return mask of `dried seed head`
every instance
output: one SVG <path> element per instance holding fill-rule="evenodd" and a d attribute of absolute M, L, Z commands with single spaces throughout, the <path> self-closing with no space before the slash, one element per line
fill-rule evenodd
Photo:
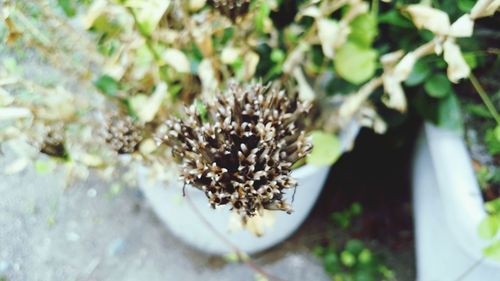
<path fill-rule="evenodd" d="M 235 22 L 237 18 L 245 15 L 249 11 L 250 0 L 212 0 L 208 2 L 215 8 L 223 15 Z"/>
<path fill-rule="evenodd" d="M 48 155 L 54 157 L 58 157 L 62 158 L 66 156 L 66 151 L 64 143 L 64 138 L 63 125 L 61 124 L 51 125 L 46 135 L 40 148 L 40 152 Z"/>
<path fill-rule="evenodd" d="M 106 127 L 106 140 L 111 146 L 114 150 L 121 154 L 134 153 L 137 149 L 138 145 L 142 139 L 142 127 L 138 125 L 133 123 L 131 116 L 120 116 L 116 115 L 109 118 Z"/>
<path fill-rule="evenodd" d="M 284 198 L 284 190 L 296 187 L 297 183 L 290 175 L 292 165 L 310 151 L 311 145 L 306 139 L 302 121 L 309 107 L 294 99 L 289 99 L 284 91 L 280 91 L 257 84 L 243 86 L 231 84 L 225 94 L 220 94 L 215 103 L 202 110 L 193 106 L 187 109 L 187 120 L 166 120 L 166 132 L 158 134 L 157 139 L 161 143 L 165 143 L 172 147 L 172 153 L 182 161 L 180 170 L 181 176 L 185 183 L 204 191 L 212 207 L 228 204 L 238 211 L 244 220 L 263 209 L 291 211 Z"/>

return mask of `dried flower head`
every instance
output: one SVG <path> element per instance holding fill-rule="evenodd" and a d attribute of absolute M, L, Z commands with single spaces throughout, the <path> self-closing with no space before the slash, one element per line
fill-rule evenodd
<path fill-rule="evenodd" d="M 223 15 L 229 18 L 234 22 L 235 22 L 237 18 L 245 15 L 249 11 L 250 0 L 210 0 L 210 4 L 214 7 Z"/>
<path fill-rule="evenodd" d="M 187 109 L 187 120 L 170 120 L 166 122 L 167 132 L 156 137 L 159 143 L 165 143 L 171 146 L 173 155 L 182 161 L 181 178 L 185 183 L 204 191 L 212 207 L 229 204 L 245 219 L 264 209 L 291 211 L 284 197 L 284 190 L 296 188 L 297 182 L 290 176 L 292 165 L 310 151 L 312 145 L 307 141 L 301 120 L 310 107 L 295 99 L 289 99 L 284 91 L 280 91 L 258 84 L 244 86 L 231 84 L 225 94 L 219 94 L 216 102 L 203 108 L 194 105 Z"/>
<path fill-rule="evenodd" d="M 40 152 L 50 156 L 55 157 L 64 158 L 67 154 L 64 143 L 64 139 L 63 124 L 57 124 L 49 127 L 49 129 L 40 147 Z"/>
<path fill-rule="evenodd" d="M 138 146 L 142 139 L 142 129 L 140 125 L 134 123 L 130 116 L 120 116 L 116 115 L 109 118 L 106 127 L 106 141 L 110 144 L 112 148 L 120 154 L 132 153 L 136 151 Z"/>

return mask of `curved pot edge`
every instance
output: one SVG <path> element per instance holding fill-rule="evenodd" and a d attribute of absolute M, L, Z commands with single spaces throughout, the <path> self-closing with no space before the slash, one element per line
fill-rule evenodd
<path fill-rule="evenodd" d="M 485 258 L 482 252 L 484 247 L 489 243 L 480 239 L 478 232 L 478 225 L 487 214 L 484 208 L 484 201 L 472 166 L 472 162 L 463 137 L 459 134 L 443 128 L 439 128 L 430 123 L 426 123 L 423 129 L 425 138 L 427 142 L 436 176 L 438 189 L 442 199 L 441 201 L 445 211 L 445 216 L 447 225 L 450 229 L 455 239 L 465 252 L 477 259 Z M 484 262 L 495 267 L 500 267 L 500 263 L 487 259 Z"/>

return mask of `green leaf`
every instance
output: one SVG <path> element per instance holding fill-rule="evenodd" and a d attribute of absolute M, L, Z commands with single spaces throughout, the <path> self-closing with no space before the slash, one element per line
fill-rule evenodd
<path fill-rule="evenodd" d="M 64 12 L 68 17 L 72 17 L 76 15 L 76 6 L 73 0 L 58 0 L 58 5 L 62 8 Z"/>
<path fill-rule="evenodd" d="M 477 60 L 476 55 L 472 52 L 464 52 L 463 55 L 463 57 L 467 64 L 471 69 L 475 69 L 477 66 Z"/>
<path fill-rule="evenodd" d="M 486 202 L 485 205 L 486 210 L 491 214 L 500 214 L 500 198 L 497 198 L 497 199 L 490 201 Z"/>
<path fill-rule="evenodd" d="M 451 87 L 451 83 L 448 79 L 444 74 L 435 74 L 425 82 L 424 87 L 424 88 L 429 95 L 436 98 L 442 98 L 447 96 L 451 93 L 452 89 Z"/>
<path fill-rule="evenodd" d="M 371 13 L 365 13 L 355 18 L 350 24 L 351 32 L 348 37 L 348 40 L 360 46 L 366 47 L 370 47 L 372 45 L 373 41 L 378 34 L 377 24 L 377 20 L 375 16 Z"/>
<path fill-rule="evenodd" d="M 111 96 L 115 96 L 115 95 L 119 88 L 119 85 L 117 81 L 116 81 L 111 77 L 107 75 L 104 75 L 100 77 L 94 82 L 94 84 L 100 91 L 106 95 Z"/>
<path fill-rule="evenodd" d="M 354 215 L 360 215 L 362 212 L 362 205 L 359 203 L 356 202 L 351 205 L 351 207 L 350 212 Z"/>
<path fill-rule="evenodd" d="M 407 79 L 404 83 L 408 86 L 414 86 L 419 84 L 429 77 L 432 71 L 432 67 L 424 60 L 421 59 L 416 62 L 411 73 Z"/>
<path fill-rule="evenodd" d="M 331 273 L 338 272 L 339 268 L 339 262 L 336 254 L 333 250 L 329 249 L 325 255 L 323 260 L 324 266 L 326 271 Z"/>
<path fill-rule="evenodd" d="M 335 135 L 327 133 L 320 131 L 315 131 L 311 133 L 312 138 L 313 148 L 311 152 L 307 157 L 307 162 L 313 165 L 321 166 L 326 165 L 332 165 L 340 157 L 341 153 L 341 145 L 338 139 Z"/>
<path fill-rule="evenodd" d="M 346 80 L 354 84 L 360 84 L 368 80 L 375 74 L 376 66 L 377 53 L 374 49 L 361 47 L 356 44 L 351 42 L 348 42 L 339 48 L 334 60 L 336 70 L 339 75 Z"/>
<path fill-rule="evenodd" d="M 269 17 L 271 11 L 269 5 L 266 1 L 259 1 L 258 3 L 258 7 L 259 7 L 256 15 L 255 16 L 255 28 L 258 32 L 263 33 L 265 32 L 265 23 L 266 21 Z"/>
<path fill-rule="evenodd" d="M 372 262 L 373 258 L 373 256 L 370 250 L 368 249 L 363 249 L 360 254 L 359 253 L 358 260 L 363 264 L 368 264 Z"/>
<path fill-rule="evenodd" d="M 460 10 L 460 11 L 465 12 L 470 12 L 474 5 L 475 5 L 476 1 L 477 0 L 458 0 L 458 6 Z"/>
<path fill-rule="evenodd" d="M 485 142 L 487 146 L 488 150 L 488 151 L 491 155 L 495 155 L 500 153 L 500 125 L 497 125 L 495 129 L 488 129 L 485 136 Z"/>
<path fill-rule="evenodd" d="M 500 240 L 497 240 L 491 245 L 483 250 L 484 255 L 495 260 L 500 261 Z"/>
<path fill-rule="evenodd" d="M 496 235 L 500 226 L 500 221 L 498 217 L 494 215 L 491 215 L 486 217 L 480 222 L 478 230 L 479 234 L 480 237 L 485 240 L 489 240 L 493 239 Z"/>
<path fill-rule="evenodd" d="M 348 267 L 350 267 L 354 266 L 356 262 L 356 258 L 351 252 L 347 251 L 342 251 L 341 256 L 340 254 L 340 259 L 342 263 L 343 264 Z"/>
<path fill-rule="evenodd" d="M 200 100 L 196 100 L 196 106 L 198 113 L 199 113 L 203 123 L 206 123 L 207 121 L 207 110 L 205 104 Z"/>
<path fill-rule="evenodd" d="M 363 250 L 364 248 L 363 242 L 359 240 L 355 239 L 352 239 L 348 241 L 345 248 L 346 250 L 347 251 L 355 255 L 359 255 Z"/>
<path fill-rule="evenodd" d="M 461 108 L 458 99 L 454 94 L 451 94 L 447 97 L 443 98 L 439 100 L 437 118 L 437 125 L 461 133 L 463 132 L 463 122 L 461 112 Z"/>
<path fill-rule="evenodd" d="M 385 23 L 393 25 L 398 27 L 405 28 L 412 28 L 413 26 L 412 22 L 408 19 L 402 16 L 400 12 L 396 9 L 390 9 L 387 13 L 380 15 L 378 18 L 379 23 Z"/>

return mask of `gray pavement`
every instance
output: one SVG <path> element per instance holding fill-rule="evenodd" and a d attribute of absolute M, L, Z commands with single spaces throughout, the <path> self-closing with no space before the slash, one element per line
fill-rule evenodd
<path fill-rule="evenodd" d="M 255 280 L 255 273 L 245 265 L 225 262 L 223 259 L 206 255 L 193 250 L 172 236 L 162 225 L 135 188 L 128 188 L 117 195 L 109 197 L 109 184 L 93 179 L 64 189 L 61 170 L 51 174 L 39 174 L 30 168 L 19 174 L 0 177 L 0 280 L 17 281 L 30 281 L 115 280 L 119 281 L 154 280 Z M 290 246 L 289 242 L 255 259 L 266 271 L 285 280 L 328 280 L 319 262 L 301 245 Z M 0 172 L 13 160 L 10 151 L 4 151 L 5 155 L 0 158 Z"/>

